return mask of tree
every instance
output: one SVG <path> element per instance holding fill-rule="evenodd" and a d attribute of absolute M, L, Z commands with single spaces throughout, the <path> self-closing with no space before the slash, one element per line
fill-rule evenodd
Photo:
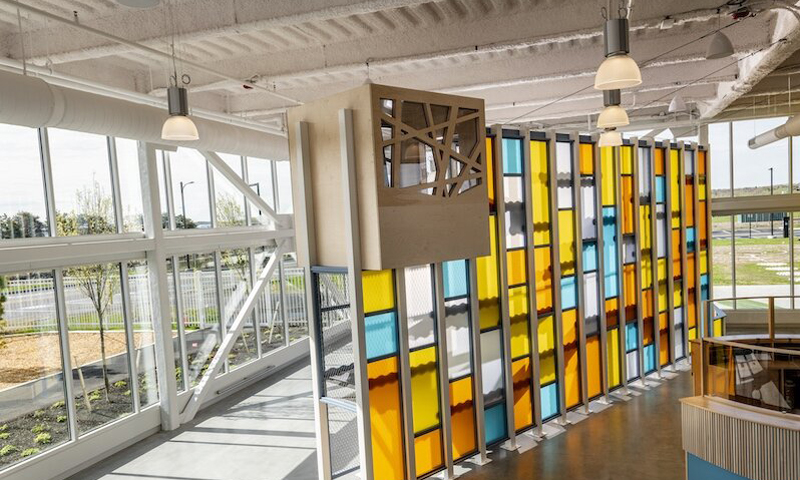
<path fill-rule="evenodd" d="M 113 296 L 119 281 L 119 264 L 92 264 L 65 269 L 65 275 L 76 279 L 80 291 L 90 299 L 98 317 L 103 379 L 107 398 L 110 387 L 106 352 L 105 323 L 108 310 L 112 304 Z M 57 212 L 57 230 L 59 235 L 64 236 L 87 234 L 104 234 L 116 232 L 113 213 L 113 199 L 105 193 L 96 180 L 91 188 L 86 187 L 76 192 L 76 210 L 69 213 Z"/>
<path fill-rule="evenodd" d="M 20 211 L 11 217 L 7 214 L 0 215 L 0 238 L 7 239 L 12 239 L 36 237 L 46 236 L 48 232 L 47 224 L 41 221 L 39 216 L 27 211 Z"/>
<path fill-rule="evenodd" d="M 177 229 L 190 229 L 197 228 L 197 225 L 195 221 L 189 217 L 184 218 L 181 214 L 175 215 L 175 223 Z M 165 229 L 169 227 L 169 218 L 167 213 L 162 213 L 162 225 Z"/>

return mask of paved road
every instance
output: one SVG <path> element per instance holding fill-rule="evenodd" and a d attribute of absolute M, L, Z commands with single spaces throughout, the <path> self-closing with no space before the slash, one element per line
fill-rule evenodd
<path fill-rule="evenodd" d="M 737 226 L 736 231 L 736 238 L 768 238 L 772 236 L 778 238 L 782 238 L 783 232 L 783 228 L 781 223 L 776 220 L 774 231 L 771 231 L 769 227 L 754 227 L 751 229 L 747 226 Z M 712 238 L 717 239 L 731 239 L 731 229 L 723 229 L 714 229 L 712 232 Z M 795 228 L 795 237 L 800 241 L 800 229 Z"/>

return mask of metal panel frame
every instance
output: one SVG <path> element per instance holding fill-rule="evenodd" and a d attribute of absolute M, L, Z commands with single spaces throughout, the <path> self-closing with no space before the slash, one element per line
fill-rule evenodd
<path fill-rule="evenodd" d="M 580 162 L 580 138 L 576 132 L 570 135 L 572 158 L 573 227 L 575 240 L 575 264 L 576 317 L 578 345 L 580 389 L 581 402 L 584 414 L 589 414 L 587 355 L 586 351 L 584 293 L 583 251 L 582 222 L 583 215 L 582 208 L 582 200 Z"/>
<path fill-rule="evenodd" d="M 609 380 L 607 318 L 605 304 L 605 269 L 604 246 L 602 184 L 599 180 L 601 175 L 601 150 L 598 144 L 598 134 L 593 134 L 591 138 L 593 143 L 595 182 L 595 204 L 597 223 L 597 266 L 599 313 L 600 334 L 601 370 L 602 378 L 601 382 L 603 399 L 605 403 L 609 403 Z"/>
<path fill-rule="evenodd" d="M 615 231 L 617 238 L 617 259 L 618 273 L 617 277 L 618 289 L 618 320 L 619 330 L 618 335 L 620 355 L 620 388 L 624 395 L 628 393 L 626 342 L 626 327 L 627 321 L 625 307 L 626 305 L 624 287 L 624 244 L 622 230 L 623 211 L 621 191 L 621 158 L 620 147 L 613 147 L 614 154 L 615 178 L 614 182 L 616 213 L 616 222 Z"/>
<path fill-rule="evenodd" d="M 643 336 L 644 324 L 642 304 L 643 300 L 642 290 L 643 280 L 641 261 L 641 253 L 642 241 L 640 232 L 641 224 L 640 219 L 641 212 L 639 182 L 639 156 L 638 137 L 630 138 L 632 154 L 632 186 L 633 208 L 634 242 L 636 252 L 635 257 L 635 280 L 637 327 L 638 369 L 640 379 L 643 385 L 647 385 L 644 364 L 644 349 Z"/>

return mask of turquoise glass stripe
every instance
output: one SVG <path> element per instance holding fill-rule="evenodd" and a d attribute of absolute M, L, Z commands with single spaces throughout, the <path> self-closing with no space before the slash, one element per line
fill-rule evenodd
<path fill-rule="evenodd" d="M 708 300 L 709 284 L 708 279 L 708 275 L 706 274 L 702 274 L 700 278 L 701 296 L 701 300 L 703 301 Z"/>
<path fill-rule="evenodd" d="M 574 275 L 569 277 L 565 277 L 561 279 L 562 310 L 574 308 L 577 306 L 577 298 L 576 279 Z"/>
<path fill-rule="evenodd" d="M 500 403 L 486 409 L 484 413 L 485 419 L 485 436 L 486 444 L 490 445 L 505 439 L 507 435 L 506 431 L 507 425 L 505 407 L 505 403 Z"/>
<path fill-rule="evenodd" d="M 542 419 L 546 420 L 558 414 L 559 409 L 558 406 L 558 392 L 557 383 L 553 383 L 541 388 Z"/>
<path fill-rule="evenodd" d="M 583 242 L 583 262 L 584 272 L 589 272 L 593 271 L 597 269 L 597 246 L 595 242 Z"/>
<path fill-rule="evenodd" d="M 381 314 L 366 316 L 365 321 L 366 352 L 368 360 L 398 353 L 398 338 L 396 317 L 394 311 Z"/>
<path fill-rule="evenodd" d="M 523 174 L 522 165 L 522 139 L 514 139 L 504 138 L 502 142 L 503 150 L 503 174 Z"/>
<path fill-rule="evenodd" d="M 690 227 L 686 229 L 687 252 L 695 252 L 696 231 L 695 227 Z"/>
<path fill-rule="evenodd" d="M 650 373 L 656 369 L 656 354 L 655 345 L 651 344 L 644 347 L 644 367 L 646 373 Z"/>
<path fill-rule="evenodd" d="M 626 325 L 626 351 L 631 351 L 637 349 L 638 343 L 638 332 L 637 323 L 633 322 Z"/>
<path fill-rule="evenodd" d="M 618 296 L 618 258 L 616 232 L 616 207 L 603 207 L 603 242 L 605 293 L 606 299 Z"/>
<path fill-rule="evenodd" d="M 445 298 L 449 298 L 466 296 L 468 292 L 467 282 L 468 282 L 466 260 L 455 260 L 442 263 L 444 290 Z"/>
<path fill-rule="evenodd" d="M 655 176 L 656 196 L 656 203 L 664 203 L 666 200 L 666 181 L 664 176 Z"/>

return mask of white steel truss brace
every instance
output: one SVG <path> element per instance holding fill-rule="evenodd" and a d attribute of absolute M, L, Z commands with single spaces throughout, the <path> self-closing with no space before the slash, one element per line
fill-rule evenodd
<path fill-rule="evenodd" d="M 220 370 L 232 348 L 245 323 L 249 318 L 276 270 L 281 260 L 291 244 L 289 240 L 283 239 L 279 244 L 259 277 L 228 330 L 210 364 L 194 391 L 193 395 L 181 414 L 181 423 L 186 423 L 193 419 L 209 391 L 213 389 L 214 383 Z"/>
<path fill-rule="evenodd" d="M 255 192 L 234 170 L 229 167 L 227 163 L 223 160 L 214 152 L 203 151 L 201 152 L 211 165 L 239 190 L 260 210 L 274 221 L 278 227 L 288 228 L 292 228 L 291 221 L 284 216 L 280 215 Z"/>

